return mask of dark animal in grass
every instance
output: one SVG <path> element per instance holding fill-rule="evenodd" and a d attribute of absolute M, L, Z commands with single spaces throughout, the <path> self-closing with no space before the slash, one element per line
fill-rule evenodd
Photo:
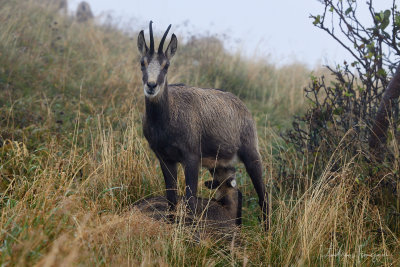
<path fill-rule="evenodd" d="M 143 30 L 139 33 L 137 44 L 141 57 L 140 62 L 141 66 L 143 87 L 145 98 L 145 114 L 143 120 L 143 132 L 151 148 L 155 153 L 159 161 L 164 177 L 166 188 L 166 195 L 170 208 L 174 209 L 178 199 L 176 191 L 177 187 L 177 163 L 183 164 L 186 185 L 185 196 L 191 211 L 195 211 L 199 168 L 202 166 L 211 169 L 222 167 L 231 167 L 238 160 L 243 162 L 256 190 L 265 223 L 268 216 L 267 194 L 262 175 L 262 163 L 258 148 L 258 141 L 255 123 L 249 111 L 241 100 L 231 93 L 211 88 L 207 89 L 175 84 L 168 84 L 167 75 L 171 60 L 177 50 L 177 37 L 172 33 L 171 41 L 164 52 L 163 46 L 171 25 L 167 29 L 162 38 L 157 51 L 155 50 L 152 23 L 150 21 L 150 47 L 147 46 Z"/>
<path fill-rule="evenodd" d="M 237 226 L 241 226 L 242 195 L 236 184 L 235 176 L 228 175 L 230 176 L 225 179 L 215 179 L 205 182 L 205 186 L 210 189 L 216 189 L 212 199 L 200 198 L 195 198 L 195 204 L 196 210 L 194 218 L 192 214 L 184 214 L 181 219 L 187 224 L 194 224 L 206 229 L 227 230 L 231 231 Z M 167 197 L 163 196 L 145 198 L 133 206 L 138 209 L 144 214 L 156 220 L 167 221 L 170 214 Z M 184 201 L 184 197 L 179 197 L 180 201 Z"/>
<path fill-rule="evenodd" d="M 83 1 L 78 5 L 76 13 L 77 21 L 80 22 L 86 22 L 90 20 L 94 17 L 90 7 L 89 3 Z"/>

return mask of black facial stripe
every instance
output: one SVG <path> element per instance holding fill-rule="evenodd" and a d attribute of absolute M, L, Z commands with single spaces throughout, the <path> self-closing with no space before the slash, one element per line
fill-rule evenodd
<path fill-rule="evenodd" d="M 147 71 L 146 69 L 143 70 L 143 74 L 142 78 L 143 84 L 146 84 L 148 80 L 148 76 Z"/>
<path fill-rule="evenodd" d="M 162 85 L 164 81 L 166 72 L 165 70 L 161 70 L 158 76 L 157 80 L 157 84 Z"/>

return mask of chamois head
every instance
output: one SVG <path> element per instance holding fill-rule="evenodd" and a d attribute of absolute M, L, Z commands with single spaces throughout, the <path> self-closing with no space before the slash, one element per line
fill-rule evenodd
<path fill-rule="evenodd" d="M 157 53 L 155 51 L 154 44 L 154 40 L 152 26 L 152 22 L 151 20 L 149 25 L 150 35 L 150 47 L 147 46 L 145 39 L 143 29 L 139 34 L 137 43 L 139 51 L 141 55 L 141 61 L 142 78 L 144 89 L 145 96 L 150 99 L 156 99 L 156 96 L 160 94 L 165 87 L 168 69 L 171 59 L 175 53 L 177 49 L 177 39 L 175 35 L 176 34 L 172 34 L 171 40 L 165 52 L 163 50 L 163 46 L 166 38 L 171 27 L 171 25 L 169 25 L 160 42 Z"/>
<path fill-rule="evenodd" d="M 221 181 L 217 179 L 212 179 L 214 180 L 207 181 L 203 184 L 209 189 L 217 189 L 214 198 L 218 201 L 225 197 L 231 197 L 234 193 L 238 191 L 237 189 L 237 185 L 236 180 L 234 176 L 229 176 L 229 177 Z"/>
<path fill-rule="evenodd" d="M 85 1 L 83 1 L 78 5 L 76 13 L 77 21 L 80 22 L 86 22 L 94 18 L 90 5 Z"/>

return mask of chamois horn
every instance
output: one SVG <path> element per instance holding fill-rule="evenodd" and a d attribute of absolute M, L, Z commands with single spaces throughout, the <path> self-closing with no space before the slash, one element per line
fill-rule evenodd
<path fill-rule="evenodd" d="M 152 23 L 154 22 L 150 21 L 149 25 L 150 35 L 150 54 L 153 54 L 154 52 L 154 39 L 153 34 Z"/>
<path fill-rule="evenodd" d="M 163 53 L 163 46 L 166 38 L 171 27 L 171 23 L 168 27 L 161 40 L 160 43 L 158 50 L 159 55 L 160 54 Z"/>

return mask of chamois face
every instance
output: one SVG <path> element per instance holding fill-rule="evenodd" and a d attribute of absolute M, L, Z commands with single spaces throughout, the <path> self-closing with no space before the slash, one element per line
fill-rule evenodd
<path fill-rule="evenodd" d="M 163 50 L 163 45 L 166 37 L 171 26 L 170 24 L 162 39 L 157 52 L 155 52 L 154 47 L 154 42 L 152 28 L 152 22 L 150 22 L 150 48 L 147 47 L 145 40 L 143 31 L 140 32 L 138 38 L 138 48 L 141 55 L 140 63 L 141 63 L 142 78 L 144 93 L 147 98 L 151 100 L 156 99 L 158 95 L 161 95 L 165 87 L 167 80 L 167 74 L 169 65 L 171 59 L 175 53 L 177 48 L 177 37 L 173 34 L 170 42 L 165 52 Z"/>

